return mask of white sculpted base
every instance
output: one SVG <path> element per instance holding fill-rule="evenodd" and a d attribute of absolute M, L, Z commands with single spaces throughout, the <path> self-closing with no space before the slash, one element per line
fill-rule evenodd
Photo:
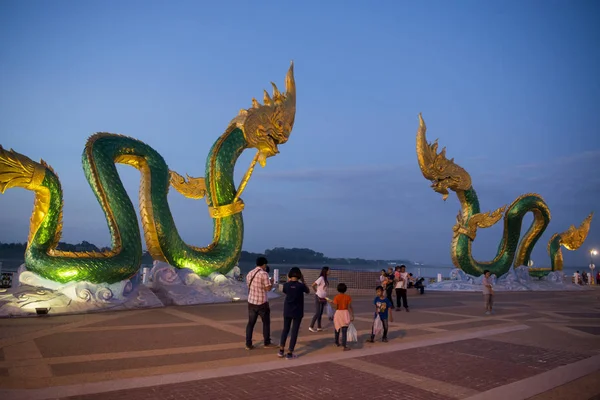
<path fill-rule="evenodd" d="M 248 294 L 248 289 L 245 282 L 239 281 L 240 269 L 236 266 L 226 275 L 214 273 L 206 277 L 201 277 L 189 269 L 177 269 L 166 263 L 158 261 L 154 261 L 153 267 L 150 271 L 148 284 L 165 305 L 186 305 L 225 302 L 247 300 Z M 277 293 L 269 292 L 267 297 L 271 298 L 278 297 Z"/>
<path fill-rule="evenodd" d="M 570 277 L 564 278 L 562 271 L 551 272 L 547 275 L 541 278 L 531 277 L 529 274 L 529 268 L 524 265 L 515 269 L 511 268 L 507 273 L 498 278 L 494 275 L 491 275 L 493 290 L 497 292 L 510 291 L 552 291 L 585 290 L 590 288 L 572 283 Z M 454 291 L 481 292 L 483 275 L 476 277 L 467 274 L 463 271 L 459 269 L 453 269 L 449 274 L 450 280 L 446 280 L 427 285 L 426 290 L 443 291 Z"/>
<path fill-rule="evenodd" d="M 59 314 L 82 313 L 102 311 L 162 307 L 163 305 L 149 288 L 135 284 L 129 279 L 112 284 L 95 284 L 88 282 L 71 282 L 64 284 L 46 279 L 26 269 L 25 265 L 21 265 L 17 273 L 18 283 L 13 281 L 13 286 L 0 294 L 0 317 L 36 315 L 36 308 L 44 308 L 48 310 L 48 314 Z"/>
<path fill-rule="evenodd" d="M 126 280 L 111 284 L 95 284 L 88 282 L 72 282 L 64 284 L 48 280 L 28 270 L 22 265 L 18 271 L 12 287 L 8 289 L 0 289 L 0 317 L 32 316 L 37 314 L 36 308 L 46 309 L 49 314 L 66 314 L 162 307 L 169 305 L 187 305 L 247 300 L 248 292 L 246 284 L 238 280 L 241 271 L 236 267 L 226 275 L 214 273 L 204 279 L 188 269 L 178 270 L 166 263 L 156 261 L 149 273 L 148 280 L 145 284 L 139 279 Z M 269 298 L 278 297 L 277 293 L 269 292 Z"/>

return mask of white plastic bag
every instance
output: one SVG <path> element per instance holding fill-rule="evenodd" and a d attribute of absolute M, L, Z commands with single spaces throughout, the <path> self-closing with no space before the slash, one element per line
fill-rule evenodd
<path fill-rule="evenodd" d="M 347 329 L 347 342 L 358 342 L 358 334 L 356 329 L 352 322 L 350 323 Z"/>
<path fill-rule="evenodd" d="M 381 320 L 379 314 L 377 314 L 374 320 L 373 325 L 373 335 L 376 336 L 382 331 L 383 327 L 382 321 Z"/>
<path fill-rule="evenodd" d="M 329 320 L 333 320 L 334 318 L 334 314 L 335 312 L 330 304 L 331 303 L 327 303 L 326 310 L 326 314 Z"/>

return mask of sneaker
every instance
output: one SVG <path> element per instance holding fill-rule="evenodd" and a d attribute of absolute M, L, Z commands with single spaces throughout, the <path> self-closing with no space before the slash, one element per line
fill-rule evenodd
<path fill-rule="evenodd" d="M 388 339 L 386 338 L 382 338 L 382 342 L 388 342 Z"/>
<path fill-rule="evenodd" d="M 272 343 L 266 343 L 262 346 L 265 348 L 272 348 L 279 347 L 277 346 Z"/>
<path fill-rule="evenodd" d="M 395 311 L 398 312 L 402 311 L 402 309 L 400 308 L 396 308 Z"/>
<path fill-rule="evenodd" d="M 336 347 L 340 347 L 340 344 L 338 343 L 334 343 L 335 348 Z"/>
<path fill-rule="evenodd" d="M 246 345 L 245 348 L 246 350 L 250 350 L 254 349 L 254 346 L 252 345 Z"/>
<path fill-rule="evenodd" d="M 410 312 L 409 308 L 406 308 L 406 312 Z"/>
<path fill-rule="evenodd" d="M 279 358 L 283 358 L 285 354 L 284 355 L 284 351 L 280 349 L 278 353 L 278 356 Z"/>
<path fill-rule="evenodd" d="M 367 339 L 366 342 L 370 343 L 374 343 L 375 342 L 374 339 Z"/>
<path fill-rule="evenodd" d="M 490 315 L 491 314 L 488 310 L 487 312 L 486 310 L 485 315 Z"/>
<path fill-rule="evenodd" d="M 311 327 L 308 328 L 310 332 L 316 333 L 317 331 L 317 330 Z"/>
<path fill-rule="evenodd" d="M 345 347 L 344 346 L 343 351 L 349 351 L 352 349 L 348 347 Z"/>
<path fill-rule="evenodd" d="M 289 360 L 297 358 L 298 356 L 292 353 L 287 353 L 285 357 L 287 361 L 288 360 Z"/>
<path fill-rule="evenodd" d="M 325 330 L 322 328 L 317 328 L 317 332 L 320 332 Z"/>

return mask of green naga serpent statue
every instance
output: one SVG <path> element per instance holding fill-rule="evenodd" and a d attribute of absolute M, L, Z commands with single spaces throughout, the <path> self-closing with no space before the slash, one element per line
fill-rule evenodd
<path fill-rule="evenodd" d="M 243 238 L 242 202 L 240 198 L 257 161 L 264 167 L 267 158 L 279 154 L 278 145 L 287 142 L 294 123 L 296 104 L 296 91 L 292 62 L 285 80 L 286 91 L 282 94 L 273 83 L 273 96 L 265 92 L 262 106 L 256 99 L 252 99 L 252 108 L 241 111 L 212 146 L 207 158 L 204 178 L 183 177 L 169 169 L 161 155 L 145 143 L 129 137 L 107 133 L 97 133 L 89 138 L 82 156 L 85 175 L 105 214 L 111 237 L 111 250 L 103 252 L 67 252 L 56 249 L 61 236 L 63 199 L 59 179 L 51 167 L 42 160 L 38 163 L 21 154 L 0 148 L 0 193 L 11 187 L 20 187 L 35 192 L 34 208 L 31 218 L 25 261 L 27 269 L 47 279 L 58 282 L 83 281 L 94 283 L 115 283 L 132 277 L 140 267 L 142 252 L 141 235 L 134 207 L 125 190 L 116 168 L 116 163 L 127 164 L 139 170 L 141 174 L 139 197 L 140 214 L 147 248 L 153 259 L 164 261 L 177 268 L 189 268 L 203 277 L 215 272 L 225 273 L 233 268 L 241 253 Z M 213 242 L 205 247 L 195 247 L 184 243 L 177 230 L 167 200 L 170 185 L 185 197 L 195 199 L 206 198 L 213 221 Z M 237 191 L 233 179 L 234 167 L 239 156 L 247 147 L 258 150 Z"/>
<path fill-rule="evenodd" d="M 551 220 L 550 210 L 541 196 L 531 193 L 520 196 L 508 206 L 501 207 L 494 211 L 481 213 L 478 197 L 472 185 L 470 175 L 452 159 L 448 160 L 445 154 L 445 147 L 439 154 L 437 139 L 433 144 L 427 143 L 425 122 L 419 113 L 420 124 L 416 138 L 416 147 L 418 162 L 423 175 L 428 180 L 432 182 L 431 186 L 435 192 L 442 194 L 443 200 L 447 199 L 450 190 L 455 192 L 459 200 L 461 207 L 457 217 L 451 248 L 451 257 L 454 265 L 468 274 L 479 277 L 486 269 L 498 276 L 508 273 L 512 264 L 517 267 L 529 264 L 531 252 Z M 572 226 L 565 232 L 553 235 L 548 244 L 548 251 L 551 262 L 551 268 L 529 268 L 530 275 L 541 277 L 552 271 L 559 271 L 563 269 L 562 245 L 569 250 L 577 250 L 584 242 L 588 234 L 593 214 L 593 211 L 578 228 Z M 491 262 L 478 262 L 473 258 L 471 248 L 478 229 L 491 227 L 500 220 L 504 215 L 504 230 L 496 256 Z M 532 224 L 520 241 L 523 216 L 532 211 L 534 218 Z"/>

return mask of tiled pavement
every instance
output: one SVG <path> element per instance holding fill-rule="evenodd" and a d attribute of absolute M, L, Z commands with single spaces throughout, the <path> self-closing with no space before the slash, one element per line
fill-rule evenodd
<path fill-rule="evenodd" d="M 223 304 L 56 317 L 0 320 L 0 399 L 38 399 L 48 398 L 93 399 L 259 399 L 362 399 L 383 396 L 390 399 L 534 398 L 538 400 L 559 398 L 588 399 L 600 394 L 600 381 L 585 377 L 600 370 L 600 325 L 598 309 L 600 290 L 580 293 L 499 293 L 497 301 L 497 313 L 492 316 L 482 315 L 480 294 L 438 293 L 410 297 L 411 312 L 395 313 L 395 322 L 390 325 L 390 343 L 363 343 L 369 332 L 371 313 L 368 298 L 355 298 L 356 325 L 361 337 L 350 352 L 341 352 L 332 346 L 331 330 L 315 334 L 306 333 L 311 307 L 309 298 L 295 360 L 278 360 L 273 350 L 258 349 L 248 352 L 243 349 L 245 304 Z M 281 300 L 272 301 L 272 336 L 275 343 L 280 333 Z M 259 323 L 255 332 L 258 345 L 261 339 Z M 580 379 L 587 384 L 572 385 Z"/>

